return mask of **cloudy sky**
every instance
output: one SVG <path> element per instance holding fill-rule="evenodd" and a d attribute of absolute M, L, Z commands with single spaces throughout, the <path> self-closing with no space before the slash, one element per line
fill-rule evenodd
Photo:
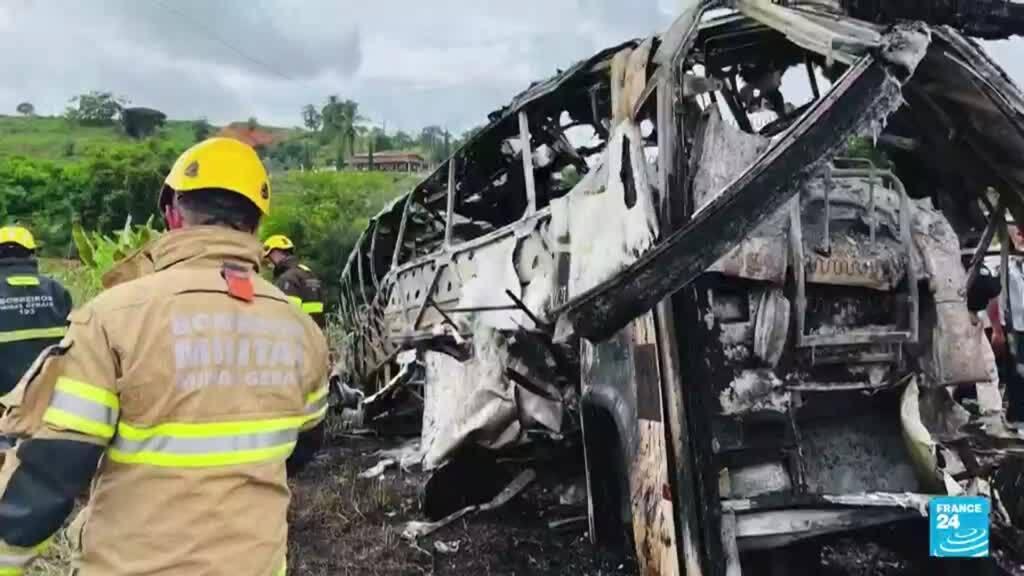
<path fill-rule="evenodd" d="M 0 0 L 0 113 L 11 114 L 20 101 L 32 102 L 40 114 L 60 114 L 71 96 L 94 89 L 109 90 L 129 98 L 133 104 L 155 107 L 180 120 L 206 117 L 217 124 L 255 116 L 263 123 L 288 126 L 301 124 L 301 106 L 322 102 L 329 93 L 356 100 L 374 123 L 412 131 L 433 123 L 459 131 L 483 122 L 487 112 L 502 105 L 530 83 L 618 41 L 659 31 L 669 26 L 680 0 L 291 0 Z M 992 52 L 1020 83 L 1024 78 L 1024 40 L 990 44 Z"/>

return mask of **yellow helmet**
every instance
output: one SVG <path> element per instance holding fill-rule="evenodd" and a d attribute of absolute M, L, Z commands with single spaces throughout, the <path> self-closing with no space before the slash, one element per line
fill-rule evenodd
<path fill-rule="evenodd" d="M 6 226 L 0 228 L 0 244 L 4 244 L 11 243 L 19 245 L 28 250 L 35 250 L 37 247 L 33 236 L 29 230 L 20 226 Z"/>
<path fill-rule="evenodd" d="M 294 245 L 290 239 L 283 235 L 273 235 L 266 239 L 264 243 L 264 258 L 274 249 L 287 250 L 294 250 Z"/>
<path fill-rule="evenodd" d="M 238 193 L 253 202 L 264 216 L 269 214 L 271 189 L 267 172 L 258 155 L 252 147 L 236 139 L 215 137 L 203 141 L 186 150 L 176 161 L 165 180 L 165 186 L 159 202 L 161 209 L 171 201 L 168 189 L 180 193 L 204 189 L 222 189 Z"/>

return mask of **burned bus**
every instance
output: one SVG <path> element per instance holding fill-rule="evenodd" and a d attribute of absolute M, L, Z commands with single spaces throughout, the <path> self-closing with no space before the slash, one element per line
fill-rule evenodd
<path fill-rule="evenodd" d="M 392 413 L 411 387 L 422 404 L 422 461 L 428 469 L 444 463 L 468 443 L 498 450 L 581 429 L 586 467 L 591 538 L 603 546 L 633 546 L 643 574 L 730 574 L 843 573 L 844 563 L 889 562 L 910 572 L 928 570 L 926 506 L 935 495 L 982 494 L 993 502 L 992 562 L 1013 574 L 1012 563 L 1000 550 L 1016 547 L 1015 496 L 1000 493 L 999 468 L 1024 447 L 1004 413 L 1003 389 L 985 333 L 966 302 L 983 256 L 1010 215 L 1024 219 L 1024 97 L 982 49 L 946 22 L 895 20 L 859 2 L 791 4 L 738 0 L 725 7 L 694 1 L 663 34 L 611 47 L 518 95 L 426 179 L 371 219 L 342 275 L 341 318 L 348 332 L 334 375 L 365 392 L 368 419 Z"/>

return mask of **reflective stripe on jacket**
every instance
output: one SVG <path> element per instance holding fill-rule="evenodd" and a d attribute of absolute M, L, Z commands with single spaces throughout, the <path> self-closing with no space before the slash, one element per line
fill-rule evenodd
<path fill-rule="evenodd" d="M 184 574 L 276 576 L 286 564 L 288 491 L 285 464 L 302 432 L 318 426 L 327 412 L 327 346 L 321 331 L 277 289 L 254 273 L 262 249 L 255 237 L 221 228 L 199 227 L 165 234 L 152 249 L 155 272 L 140 279 L 120 283 L 71 315 L 69 332 L 59 348 L 35 367 L 16 418 L 6 420 L 7 429 L 31 431 L 32 435 L 18 450 L 19 460 L 47 441 L 70 457 L 80 453 L 59 442 L 98 446 L 104 453 L 92 482 L 76 568 L 80 576 L 175 575 Z M 53 521 L 45 507 L 33 508 L 31 487 L 23 489 L 29 502 L 18 502 L 29 521 Z M 229 270 L 247 269 L 253 293 L 228 286 Z M 2 503 L 8 504 L 18 480 L 16 468 Z M 7 545 L 35 546 L 21 533 Z M 31 420 L 41 404 L 40 424 L 35 430 Z M 0 509 L 0 538 L 5 517 Z"/>
<path fill-rule="evenodd" d="M 70 295 L 59 283 L 49 278 L 39 275 L 36 261 L 32 259 L 0 259 L 0 360 L 0 396 L 11 391 L 22 375 L 45 348 L 60 341 L 66 332 L 67 320 L 72 304 Z"/>

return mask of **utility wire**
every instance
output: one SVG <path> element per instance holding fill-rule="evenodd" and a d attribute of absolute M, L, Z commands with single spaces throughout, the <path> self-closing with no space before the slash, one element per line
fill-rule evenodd
<path fill-rule="evenodd" d="M 249 55 L 229 42 L 222 38 L 207 26 L 179 10 L 170 6 L 162 0 L 154 0 L 156 4 L 171 13 L 186 21 L 197 29 L 202 31 L 210 38 L 216 41 L 239 56 L 265 69 L 271 73 L 287 81 L 294 81 L 291 77 L 281 72 L 267 62 Z"/>

